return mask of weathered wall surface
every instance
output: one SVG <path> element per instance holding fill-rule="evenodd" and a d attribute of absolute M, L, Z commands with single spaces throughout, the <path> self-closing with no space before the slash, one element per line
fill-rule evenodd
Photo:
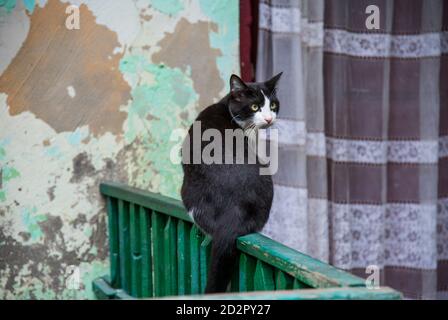
<path fill-rule="evenodd" d="M 232 72 L 238 72 L 238 0 L 143 0 L 87 1 L 55 0 L 39 1 L 27 11 L 21 0 L 13 10 L 0 7 L 0 298 L 92 298 L 91 279 L 108 272 L 107 221 L 103 202 L 98 192 L 98 183 L 104 179 L 121 181 L 135 186 L 178 198 L 182 169 L 169 161 L 170 149 L 176 143 L 169 140 L 173 128 L 187 128 L 200 109 L 218 98 L 227 90 L 227 79 Z M 72 3 L 80 8 L 80 30 L 69 30 L 65 27 L 66 7 Z M 74 267 L 79 268 L 81 284 L 78 291 L 66 283 Z M 7 0 L 11 9 L 16 1 Z"/>

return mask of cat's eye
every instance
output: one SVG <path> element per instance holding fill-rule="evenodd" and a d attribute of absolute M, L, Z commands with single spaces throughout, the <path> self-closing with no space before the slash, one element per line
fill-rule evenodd
<path fill-rule="evenodd" d="M 272 109 L 270 110 L 275 110 L 277 108 L 277 104 L 276 103 L 272 103 L 270 107 Z"/>
<path fill-rule="evenodd" d="M 255 104 L 252 104 L 251 106 L 251 110 L 255 112 L 256 111 L 259 109 L 259 106 Z"/>

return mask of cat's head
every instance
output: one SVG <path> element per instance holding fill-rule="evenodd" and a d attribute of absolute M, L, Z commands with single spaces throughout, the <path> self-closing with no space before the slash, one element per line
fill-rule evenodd
<path fill-rule="evenodd" d="M 230 78 L 230 89 L 229 110 L 233 119 L 241 128 L 246 129 L 252 127 L 256 129 L 268 127 L 274 123 L 279 112 L 280 104 L 276 94 L 276 85 L 282 74 L 282 72 L 265 82 L 249 83 L 243 82 L 239 77 L 233 74 Z"/>

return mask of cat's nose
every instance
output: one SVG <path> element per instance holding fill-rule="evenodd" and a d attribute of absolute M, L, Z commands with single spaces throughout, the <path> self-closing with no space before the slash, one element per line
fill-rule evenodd
<path fill-rule="evenodd" d="M 270 124 L 271 123 L 273 119 L 272 116 L 265 116 L 264 119 L 267 123 L 268 124 Z"/>

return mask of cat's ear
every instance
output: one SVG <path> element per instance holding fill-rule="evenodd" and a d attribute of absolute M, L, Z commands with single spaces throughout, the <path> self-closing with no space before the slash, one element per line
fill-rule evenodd
<path fill-rule="evenodd" d="M 230 78 L 230 90 L 232 93 L 238 91 L 242 90 L 247 88 L 246 84 L 243 81 L 243 80 L 236 75 L 234 74 L 232 74 Z"/>
<path fill-rule="evenodd" d="M 276 85 L 283 73 L 284 72 L 281 72 L 279 73 L 267 81 L 265 83 L 267 87 L 271 90 L 275 89 Z"/>

